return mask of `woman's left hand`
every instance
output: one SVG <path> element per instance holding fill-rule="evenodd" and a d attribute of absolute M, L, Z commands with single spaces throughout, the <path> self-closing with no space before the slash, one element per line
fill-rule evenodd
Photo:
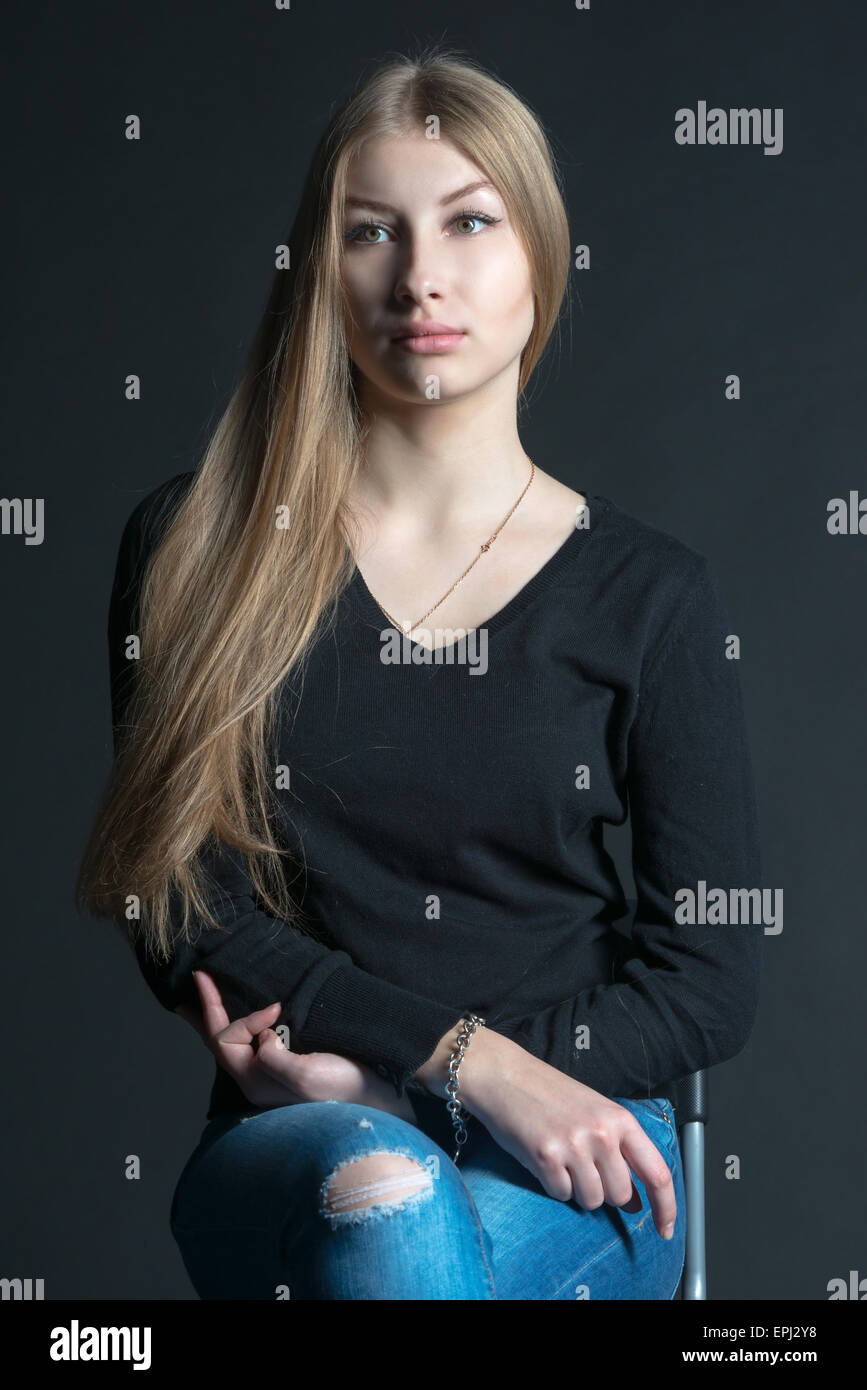
<path fill-rule="evenodd" d="M 271 1108 L 298 1103 L 332 1100 L 356 1103 L 383 1110 L 416 1123 L 416 1115 L 408 1094 L 400 1100 L 392 1084 L 377 1075 L 371 1067 L 338 1054 L 324 1053 L 297 1054 L 288 1049 L 270 1026 L 277 1020 L 283 1006 L 278 1002 L 230 1023 L 217 984 L 205 971 L 193 972 L 201 1003 L 201 1014 L 183 1004 L 173 1010 L 194 1028 L 220 1065 L 232 1076 L 247 1099 L 256 1107 Z M 258 1037 L 258 1050 L 253 1052 L 253 1039 Z"/>

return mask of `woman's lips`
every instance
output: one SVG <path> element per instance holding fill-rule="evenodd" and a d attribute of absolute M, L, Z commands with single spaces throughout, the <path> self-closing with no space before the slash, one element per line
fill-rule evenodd
<path fill-rule="evenodd" d="M 445 352 L 453 349 L 459 345 L 466 335 L 461 331 L 451 333 L 431 333 L 394 339 L 393 341 L 396 346 L 411 353 L 426 354 Z"/>

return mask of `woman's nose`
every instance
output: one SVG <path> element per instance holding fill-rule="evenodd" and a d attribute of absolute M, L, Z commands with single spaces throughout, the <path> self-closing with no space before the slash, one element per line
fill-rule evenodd
<path fill-rule="evenodd" d="M 417 238 L 407 245 L 395 278 L 394 293 L 399 298 L 411 297 L 418 303 L 431 296 L 440 297 L 445 287 L 445 270 L 441 262 L 441 248 L 433 246 L 429 239 Z"/>

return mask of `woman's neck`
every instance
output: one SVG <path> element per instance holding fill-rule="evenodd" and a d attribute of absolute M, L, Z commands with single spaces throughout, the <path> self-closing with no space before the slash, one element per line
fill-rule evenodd
<path fill-rule="evenodd" d="M 408 541 L 430 539 L 490 522 L 493 526 L 512 507 L 531 479 L 531 463 L 518 441 L 513 441 L 510 448 L 479 450 L 465 444 L 444 455 L 436 451 L 374 451 L 369 453 L 353 488 L 352 503 L 376 520 L 379 527 L 404 535 Z"/>
<path fill-rule="evenodd" d="M 369 422 L 365 443 L 365 457 L 353 488 L 352 501 L 375 518 L 379 525 L 409 539 L 434 539 L 465 528 L 495 524 L 508 511 L 528 482 L 532 468 L 518 436 L 515 403 L 516 382 L 509 373 L 456 400 L 418 403 L 385 399 L 369 383 L 361 403 Z"/>

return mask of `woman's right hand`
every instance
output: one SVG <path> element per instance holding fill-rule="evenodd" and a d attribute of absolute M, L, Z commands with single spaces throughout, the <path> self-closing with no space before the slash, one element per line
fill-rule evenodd
<path fill-rule="evenodd" d="M 647 1190 L 657 1232 L 667 1240 L 673 1230 L 677 1212 L 673 1180 L 665 1159 L 629 1110 L 537 1058 L 503 1035 L 484 1027 L 474 1034 L 459 1068 L 459 1095 L 466 1109 L 483 1123 L 497 1143 L 535 1176 L 549 1196 L 564 1201 L 574 1200 L 586 1209 L 596 1209 L 605 1202 L 631 1212 L 641 1209 L 641 1202 L 630 1172 L 632 1168 Z"/>
<path fill-rule="evenodd" d="M 414 1124 L 418 1121 L 409 1095 L 399 1098 L 393 1085 L 377 1075 L 373 1068 L 358 1060 L 331 1053 L 293 1053 L 273 1028 L 282 1011 L 282 1003 L 275 1002 L 246 1016 L 230 1022 L 217 984 L 206 970 L 193 971 L 201 1006 L 200 1012 L 186 1005 L 178 1005 L 174 1011 L 193 1027 L 223 1069 L 232 1076 L 244 1096 L 256 1107 L 266 1109 L 307 1102 L 332 1100 L 351 1102 L 387 1111 Z M 253 1040 L 258 1039 L 258 1051 L 253 1052 Z"/>

